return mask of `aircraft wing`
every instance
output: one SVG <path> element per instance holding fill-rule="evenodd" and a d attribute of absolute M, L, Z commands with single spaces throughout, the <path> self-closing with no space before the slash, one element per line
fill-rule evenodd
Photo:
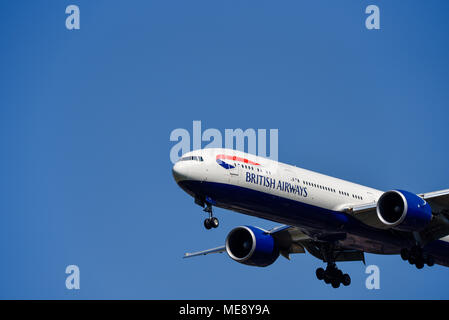
<path fill-rule="evenodd" d="M 290 260 L 290 254 L 301 253 L 305 253 L 307 251 L 318 259 L 325 260 L 319 248 L 319 242 L 312 239 L 298 228 L 294 226 L 281 225 L 265 232 L 271 235 L 275 240 L 280 250 L 281 255 Z M 354 250 L 349 250 L 342 248 L 336 248 L 334 251 L 334 255 L 335 261 L 364 261 L 364 255 L 362 251 Z M 211 249 L 184 254 L 184 258 L 206 255 L 213 253 L 221 253 L 227 250 L 225 246 L 222 246 Z"/>
<path fill-rule="evenodd" d="M 430 241 L 446 235 L 448 234 L 449 218 L 449 189 L 441 190 L 427 193 L 417 194 L 430 204 L 433 213 L 438 215 L 436 219 L 422 232 L 422 236 L 426 239 Z M 343 211 L 351 215 L 366 224 L 373 227 L 381 229 L 388 229 L 388 227 L 383 224 L 378 217 L 376 209 L 378 203 L 372 202 L 372 203 L 356 206 L 344 208 Z"/>
<path fill-rule="evenodd" d="M 294 227 L 283 225 L 274 228 L 266 232 L 274 237 L 281 248 L 281 254 L 289 260 L 289 254 L 294 253 L 305 253 L 304 247 L 299 244 L 299 240 L 309 239 L 309 237 Z M 184 258 L 187 258 L 215 253 L 221 253 L 226 251 L 226 247 L 224 246 L 214 248 L 196 252 L 186 253 L 184 254 Z"/>

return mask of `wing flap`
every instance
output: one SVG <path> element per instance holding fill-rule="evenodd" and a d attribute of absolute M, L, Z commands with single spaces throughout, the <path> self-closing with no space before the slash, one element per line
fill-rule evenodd
<path fill-rule="evenodd" d="M 343 211 L 349 214 L 362 222 L 367 225 L 379 229 L 389 229 L 385 224 L 384 225 L 378 217 L 376 210 L 377 203 L 368 203 L 370 204 L 358 205 L 360 206 L 347 207 L 343 208 Z"/>
<path fill-rule="evenodd" d="M 364 252 L 359 250 L 340 248 L 334 249 L 332 254 L 335 262 L 356 261 L 361 261 L 365 264 Z M 319 243 L 309 240 L 311 241 L 305 241 L 303 244 L 309 253 L 318 259 L 323 260 L 321 261 L 327 262 L 325 257 L 320 249 Z"/>
<path fill-rule="evenodd" d="M 290 254 L 305 253 L 305 249 L 301 243 L 301 241 L 311 239 L 297 227 L 284 225 L 271 229 L 268 233 L 273 236 L 273 237 L 280 248 L 280 252 L 286 259 L 290 259 Z"/>

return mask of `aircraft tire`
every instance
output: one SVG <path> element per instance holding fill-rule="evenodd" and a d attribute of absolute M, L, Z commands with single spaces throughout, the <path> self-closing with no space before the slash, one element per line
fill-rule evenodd
<path fill-rule="evenodd" d="M 212 228 L 211 222 L 209 218 L 208 218 L 204 220 L 204 227 L 208 230 Z"/>
<path fill-rule="evenodd" d="M 340 283 L 339 279 L 336 279 L 332 280 L 331 284 L 333 288 L 339 288 L 340 284 Z"/>
<path fill-rule="evenodd" d="M 408 249 L 404 248 L 405 249 L 402 249 L 400 253 L 401 257 L 404 261 L 407 261 L 410 257 L 410 253 Z"/>
<path fill-rule="evenodd" d="M 348 274 L 344 274 L 341 280 L 343 281 L 341 281 L 344 286 L 349 286 L 351 283 L 351 279 L 349 275 Z"/>
<path fill-rule="evenodd" d="M 217 228 L 219 225 L 219 221 L 216 217 L 212 217 L 210 220 L 210 224 L 212 228 Z"/>
<path fill-rule="evenodd" d="M 325 277 L 325 270 L 323 268 L 320 268 L 316 269 L 316 276 L 318 280 L 323 280 Z"/>
<path fill-rule="evenodd" d="M 424 263 L 420 258 L 416 263 L 416 268 L 418 269 L 422 269 L 424 267 Z"/>

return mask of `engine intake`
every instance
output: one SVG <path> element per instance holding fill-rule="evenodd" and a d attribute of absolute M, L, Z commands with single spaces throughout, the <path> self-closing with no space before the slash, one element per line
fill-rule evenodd
<path fill-rule="evenodd" d="M 401 190 L 386 191 L 379 199 L 377 206 L 377 214 L 382 223 L 394 229 L 406 231 L 418 231 L 424 228 L 430 221 L 432 217 L 432 211 L 430 205 L 423 199 L 415 194 Z"/>
<path fill-rule="evenodd" d="M 229 256 L 234 260 L 240 263 L 254 266 L 265 267 L 272 264 L 279 256 L 279 250 L 273 237 L 265 232 L 265 231 L 255 227 L 249 226 L 241 226 L 232 230 L 228 235 L 226 241 L 226 250 Z"/>

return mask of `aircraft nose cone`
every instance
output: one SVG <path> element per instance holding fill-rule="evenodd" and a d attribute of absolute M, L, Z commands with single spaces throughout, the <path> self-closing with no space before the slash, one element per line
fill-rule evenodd
<path fill-rule="evenodd" d="M 176 162 L 173 167 L 172 169 L 172 173 L 175 180 L 178 184 L 178 182 L 187 178 L 188 170 L 184 163 Z"/>

